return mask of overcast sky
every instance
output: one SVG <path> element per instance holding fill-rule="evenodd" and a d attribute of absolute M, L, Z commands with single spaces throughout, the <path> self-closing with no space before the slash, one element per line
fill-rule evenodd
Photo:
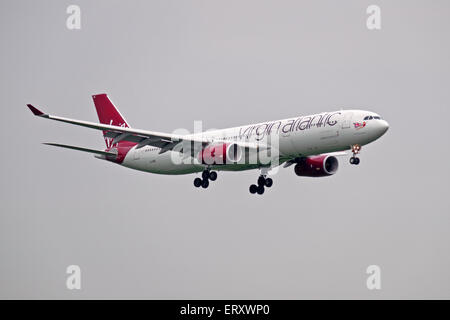
<path fill-rule="evenodd" d="M 449 138 L 450 94 L 450 3 L 446 1 L 289 1 L 285 0 L 169 1 L 20 1 L 4 0 L 0 1 L 1 84 L 2 132 L 0 243 L 0 298 L 151 298 L 252 298 L 256 299 L 341 298 L 450 298 Z M 41 142 L 58 142 L 99 149 L 105 147 L 101 132 L 35 118 L 24 105 L 32 103 L 49 113 L 91 121 L 98 121 L 91 94 L 107 92 L 132 127 L 165 132 L 180 128 L 193 129 L 194 121 L 202 120 L 205 128 L 221 128 L 347 108 L 367 109 L 378 113 L 390 123 L 390 130 L 379 140 L 363 148 L 360 166 L 352 166 L 342 157 L 337 175 L 320 179 L 297 177 L 291 167 L 274 175 L 274 186 L 262 196 L 249 195 L 248 186 L 256 181 L 259 172 L 221 173 L 207 190 L 193 188 L 194 175 L 164 176 L 135 171 L 95 159 L 92 155 L 44 146 Z M 70 291 L 66 288 L 66 266 L 79 265 L 82 271 L 82 289 Z M 381 269 L 382 290 L 366 289 L 366 267 L 377 264 Z M 368 31 L 366 8 L 372 3 L 381 6 L 381 30 Z M 81 7 L 81 30 L 68 30 L 66 8 L 72 3 Z"/>

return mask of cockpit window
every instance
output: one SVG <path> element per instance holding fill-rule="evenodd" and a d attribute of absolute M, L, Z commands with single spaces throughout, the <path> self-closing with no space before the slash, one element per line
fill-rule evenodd
<path fill-rule="evenodd" d="M 362 120 L 370 120 L 375 119 L 379 120 L 382 118 L 378 116 L 367 116 Z"/>

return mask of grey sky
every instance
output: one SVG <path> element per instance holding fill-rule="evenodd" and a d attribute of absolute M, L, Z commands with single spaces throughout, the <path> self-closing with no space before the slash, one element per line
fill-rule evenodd
<path fill-rule="evenodd" d="M 450 298 L 449 160 L 450 44 L 449 1 L 191 1 L 0 1 L 1 93 L 3 152 L 1 169 L 0 298 L 376 298 Z M 132 127 L 167 132 L 180 128 L 193 129 L 194 120 L 202 120 L 207 128 L 221 128 L 345 108 L 369 109 L 382 115 L 390 124 L 390 130 L 380 140 L 362 149 L 360 166 L 350 166 L 344 157 L 337 175 L 322 179 L 298 178 L 290 167 L 274 175 L 274 186 L 261 197 L 249 195 L 248 186 L 255 181 L 259 172 L 222 173 L 207 191 L 193 188 L 193 175 L 175 177 L 146 174 L 103 162 L 86 154 L 44 146 L 40 142 L 58 142 L 103 149 L 104 143 L 100 132 L 34 118 L 24 104 L 33 103 L 49 113 L 97 122 L 91 94 L 107 92 Z M 72 263 L 82 268 L 82 291 L 67 291 L 65 268 Z M 369 32 L 366 27 L 366 7 L 372 3 L 381 6 L 382 30 Z M 382 290 L 367 290 L 365 269 L 373 263 L 382 267 Z M 70 31 L 66 28 L 66 7 L 78 3 L 82 13 L 82 30 Z"/>

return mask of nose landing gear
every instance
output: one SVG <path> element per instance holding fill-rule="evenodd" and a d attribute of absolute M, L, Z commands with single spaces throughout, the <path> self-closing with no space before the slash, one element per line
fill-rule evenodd
<path fill-rule="evenodd" d="M 200 186 L 205 189 L 208 188 L 209 184 L 209 180 L 211 181 L 215 181 L 217 178 L 217 172 L 214 171 L 210 171 L 210 169 L 205 169 L 202 173 L 202 178 L 198 178 L 198 177 L 194 179 L 194 186 L 198 188 Z"/>
<path fill-rule="evenodd" d="M 253 184 L 249 187 L 249 190 L 251 194 L 253 194 L 257 193 L 261 195 L 264 193 L 265 189 L 265 187 L 270 188 L 273 184 L 273 180 L 270 178 L 266 178 L 266 175 L 260 175 L 257 181 L 257 185 Z"/>
<path fill-rule="evenodd" d="M 360 153 L 361 147 L 360 145 L 356 144 L 354 146 L 353 144 L 351 148 L 353 155 L 349 160 L 350 164 L 354 165 L 358 165 L 360 162 L 360 160 L 356 155 Z"/>

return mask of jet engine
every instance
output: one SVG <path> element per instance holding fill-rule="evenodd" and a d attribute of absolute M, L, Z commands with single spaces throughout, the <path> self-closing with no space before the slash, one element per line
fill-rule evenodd
<path fill-rule="evenodd" d="M 213 144 L 206 147 L 199 153 L 198 157 L 199 161 L 203 164 L 212 165 L 221 165 L 225 164 L 236 163 L 240 161 L 242 157 L 242 149 L 238 144 L 234 143 L 223 143 L 219 144 Z"/>
<path fill-rule="evenodd" d="M 294 170 L 297 176 L 317 177 L 321 177 L 333 175 L 337 172 L 339 164 L 337 158 L 333 156 L 327 155 L 321 155 L 317 156 L 306 157 L 300 158 L 299 162 L 295 165 Z"/>

